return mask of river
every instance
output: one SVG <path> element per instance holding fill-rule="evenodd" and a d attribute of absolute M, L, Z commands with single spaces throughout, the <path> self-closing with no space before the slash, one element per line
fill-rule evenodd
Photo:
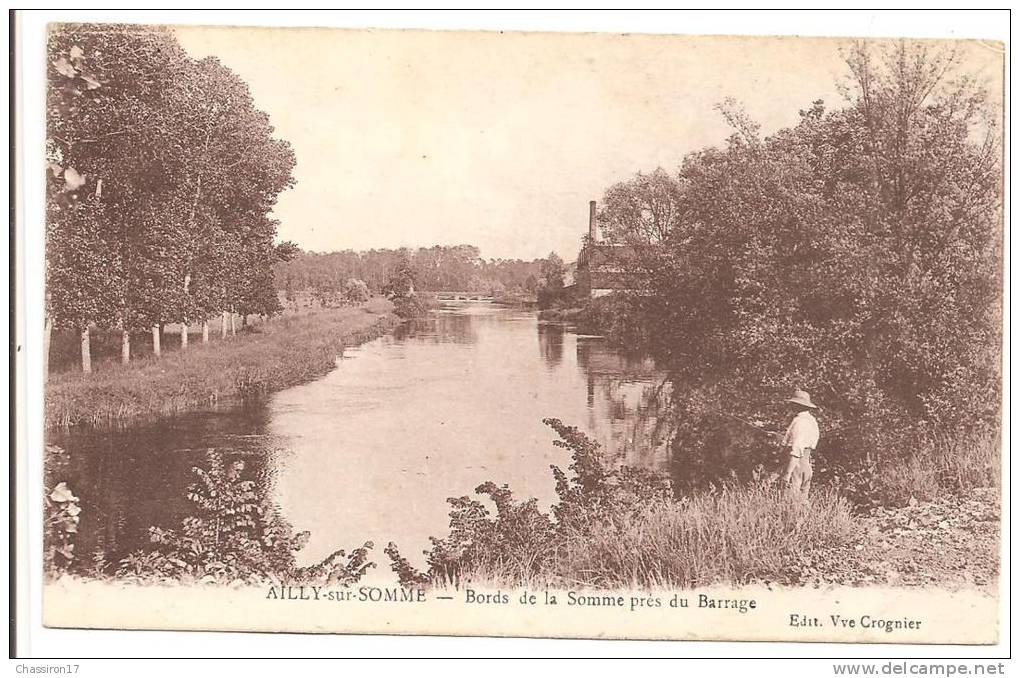
<path fill-rule="evenodd" d="M 295 531 L 310 530 L 311 538 L 298 555 L 300 565 L 317 562 L 339 547 L 349 550 L 370 539 L 376 544 L 373 559 L 386 569 L 382 546 L 394 540 L 412 563 L 422 566 L 429 537 L 447 534 L 449 497 L 468 495 L 485 480 L 509 485 L 518 499 L 536 497 L 544 510 L 556 499 L 550 463 L 567 469 L 570 453 L 551 444 L 556 436 L 541 420 L 551 416 L 583 429 L 601 442 L 608 461 L 667 471 L 665 443 L 657 432 L 653 403 L 662 377 L 648 359 L 631 359 L 608 347 L 603 338 L 578 335 L 569 326 L 540 322 L 532 311 L 502 308 L 486 303 L 452 302 L 386 336 L 347 351 L 337 368 L 322 378 L 272 394 L 262 402 L 193 413 L 114 430 L 79 429 L 51 432 L 50 442 L 66 448 L 57 473 L 81 499 L 82 513 L 77 549 L 79 567 L 87 567 L 95 553 L 110 564 L 148 543 L 149 526 L 176 527 L 189 508 L 185 488 L 193 481 L 192 466 L 208 466 L 211 453 L 228 460 L 244 459 L 246 472 Z"/>

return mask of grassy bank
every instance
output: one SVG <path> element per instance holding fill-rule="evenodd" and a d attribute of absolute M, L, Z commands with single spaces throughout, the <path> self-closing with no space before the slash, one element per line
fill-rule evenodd
<path fill-rule="evenodd" d="M 968 435 L 962 435 L 956 438 L 944 437 L 916 450 L 904 460 L 885 461 L 874 473 L 874 505 L 889 507 L 904 507 L 919 501 L 933 501 L 945 496 L 963 496 L 977 488 L 999 488 L 1001 481 L 1001 441 L 996 431 L 978 430 Z"/>
<path fill-rule="evenodd" d="M 539 588 L 580 586 L 606 589 L 695 588 L 716 585 L 732 586 L 768 582 L 797 582 L 797 566 L 803 551 L 822 552 L 854 541 L 860 533 L 846 502 L 831 494 L 818 494 L 809 505 L 789 501 L 773 486 L 731 487 L 719 493 L 701 493 L 685 501 L 656 502 L 646 507 L 578 524 L 554 525 L 547 541 L 522 543 L 506 536 L 517 528 L 497 524 L 507 517 L 496 517 L 491 531 L 504 537 L 499 548 L 494 544 L 459 567 L 430 571 L 428 579 L 434 585 L 482 584 L 486 586 Z"/>
<path fill-rule="evenodd" d="M 695 587 L 785 580 L 803 551 L 831 548 L 852 541 L 859 530 L 847 502 L 832 492 L 817 492 L 809 504 L 789 500 L 775 483 L 729 486 L 676 500 L 666 477 L 633 467 L 610 468 L 603 462 L 598 444 L 579 431 L 556 420 L 546 421 L 561 437 L 554 444 L 573 453 L 568 472 L 552 467 L 558 500 L 547 514 L 538 509 L 535 500 L 517 501 L 508 487 L 486 482 L 475 490 L 489 501 L 463 497 L 450 499 L 450 534 L 432 542 L 426 572 L 416 571 L 392 543 L 384 550 L 403 585 L 460 585 L 468 583 L 510 587 L 581 586 L 597 588 Z"/>
<path fill-rule="evenodd" d="M 168 353 L 161 358 L 148 357 L 123 365 L 116 363 L 99 365 L 91 375 L 69 372 L 51 376 L 46 387 L 45 421 L 47 426 L 65 426 L 82 423 L 100 426 L 115 424 L 133 417 L 170 414 L 209 405 L 219 401 L 273 391 L 320 376 L 333 368 L 344 347 L 357 344 L 385 333 L 397 323 L 390 303 L 376 298 L 360 307 L 328 309 L 306 314 L 285 316 L 260 325 L 227 341 L 193 345 L 185 352 Z"/>
<path fill-rule="evenodd" d="M 516 501 L 508 487 L 489 482 L 475 489 L 481 500 L 463 496 L 450 499 L 450 533 L 427 550 L 427 570 L 416 571 L 392 543 L 384 550 L 403 585 L 506 588 L 574 587 L 619 589 L 690 588 L 778 583 L 797 586 L 809 584 L 982 586 L 997 580 L 999 492 L 989 471 L 989 442 L 982 438 L 949 450 L 966 465 L 982 466 L 963 473 L 959 463 L 941 462 L 941 477 L 948 485 L 920 498 L 921 486 L 902 507 L 880 506 L 862 515 L 835 486 L 817 487 L 808 502 L 791 500 L 775 478 L 699 489 L 677 500 L 665 478 L 633 467 L 610 468 L 603 463 L 598 444 L 573 427 L 547 419 L 561 438 L 553 443 L 573 453 L 568 472 L 552 467 L 558 500 L 547 514 L 537 509 L 535 501 Z"/>

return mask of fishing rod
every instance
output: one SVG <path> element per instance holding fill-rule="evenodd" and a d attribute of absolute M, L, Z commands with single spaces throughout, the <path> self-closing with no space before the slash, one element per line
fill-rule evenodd
<path fill-rule="evenodd" d="M 716 410 L 715 412 L 720 415 L 730 418 L 747 426 L 767 435 L 777 437 L 784 435 L 780 432 L 765 428 L 764 426 L 733 414 Z"/>
<path fill-rule="evenodd" d="M 766 428 L 764 426 L 739 416 L 717 410 L 712 410 L 717 414 L 730 418 L 767 435 L 781 437 L 784 433 Z M 859 423 L 848 423 L 841 426 L 828 428 L 823 431 L 824 434 L 829 435 L 838 433 L 859 431 L 862 425 Z"/>

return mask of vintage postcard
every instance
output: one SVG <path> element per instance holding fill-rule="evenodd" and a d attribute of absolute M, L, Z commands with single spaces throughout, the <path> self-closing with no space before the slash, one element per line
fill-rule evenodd
<path fill-rule="evenodd" d="M 989 644 L 997 642 L 1000 560 L 1003 208 L 1003 44 L 981 41 L 265 28 L 53 23 L 46 48 L 46 288 L 36 301 L 45 306 L 44 619 L 50 627 L 653 639 Z"/>

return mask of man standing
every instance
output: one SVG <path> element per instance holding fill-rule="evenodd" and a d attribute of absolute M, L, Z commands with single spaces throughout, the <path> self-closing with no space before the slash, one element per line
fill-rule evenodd
<path fill-rule="evenodd" d="M 797 389 L 786 402 L 796 412 L 782 440 L 782 446 L 790 448 L 789 459 L 784 478 L 788 494 L 806 500 L 809 492 L 812 475 L 811 456 L 817 446 L 819 438 L 818 424 L 812 413 L 817 407 L 811 400 L 807 392 Z"/>

